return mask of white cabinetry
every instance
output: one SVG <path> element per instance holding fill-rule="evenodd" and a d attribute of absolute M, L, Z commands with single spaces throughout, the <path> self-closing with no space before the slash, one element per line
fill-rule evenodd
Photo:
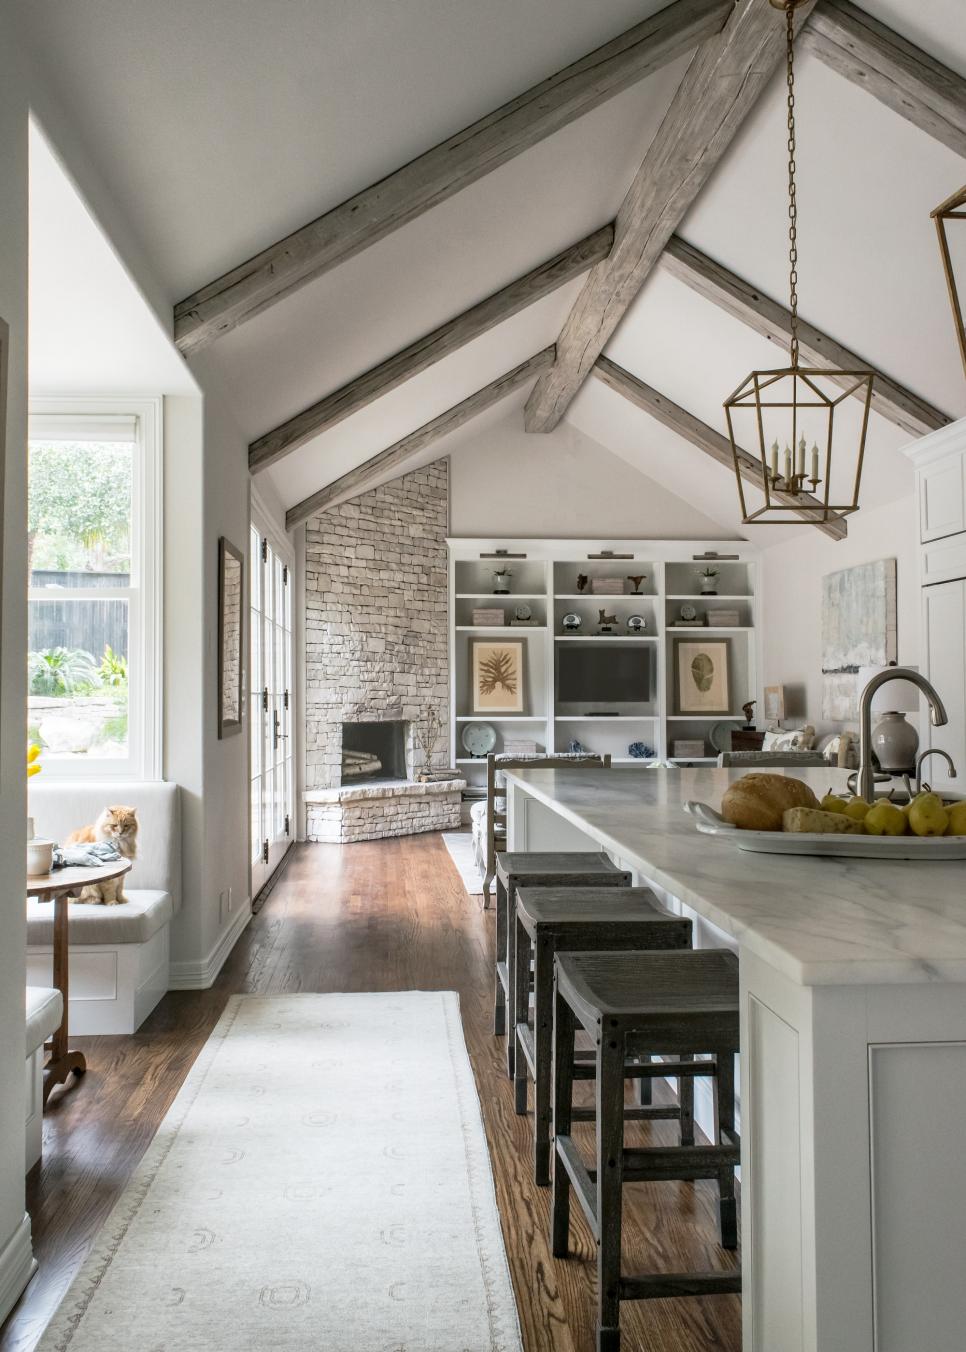
<path fill-rule="evenodd" d="M 916 466 L 921 549 L 920 578 L 922 589 L 922 651 L 924 671 L 945 703 L 949 721 L 939 729 L 925 723 L 923 741 L 949 752 L 960 774 L 953 787 L 961 791 L 966 769 L 966 419 L 962 419 L 914 443 L 907 451 Z M 951 784 L 945 764 L 934 758 L 924 776 L 935 786 Z"/>

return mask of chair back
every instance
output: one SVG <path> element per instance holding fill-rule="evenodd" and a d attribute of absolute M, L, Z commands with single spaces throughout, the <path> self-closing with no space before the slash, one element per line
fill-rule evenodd
<path fill-rule="evenodd" d="M 821 751 L 745 751 L 723 752 L 719 754 L 717 761 L 718 767 L 735 768 L 756 765 L 790 768 L 822 767 L 827 763 Z"/>
<path fill-rule="evenodd" d="M 516 756 L 491 752 L 487 757 L 485 876 L 484 881 L 484 909 L 488 905 L 490 884 L 495 876 L 495 858 L 497 851 L 505 846 L 507 817 L 505 798 L 503 807 L 497 811 L 497 777 L 508 769 L 557 769 L 594 767 L 605 769 L 611 768 L 611 754 L 582 753 L 557 753 Z"/>

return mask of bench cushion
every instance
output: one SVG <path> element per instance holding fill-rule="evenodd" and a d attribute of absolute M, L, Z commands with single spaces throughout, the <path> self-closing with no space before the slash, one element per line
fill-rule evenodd
<path fill-rule="evenodd" d="M 173 912 L 172 898 L 168 892 L 157 890 L 133 889 L 128 892 L 129 901 L 115 906 L 69 902 L 69 943 L 71 947 L 82 945 L 109 945 L 146 942 L 171 919 Z M 53 903 L 30 898 L 27 903 L 28 948 L 49 947 L 53 945 Z"/>
<path fill-rule="evenodd" d="M 32 1056 L 54 1032 L 60 1025 L 63 1013 L 63 999 L 60 991 L 52 988 L 35 986 L 26 986 L 26 1057 Z"/>
<path fill-rule="evenodd" d="M 36 835 L 63 843 L 71 831 L 94 821 L 105 806 L 119 803 L 137 808 L 139 823 L 138 856 L 127 879 L 127 890 L 152 890 L 169 894 L 175 912 L 180 908 L 181 886 L 181 845 L 179 788 L 176 784 L 163 782 L 52 781 L 39 776 L 30 781 L 29 812 L 34 819 Z"/>

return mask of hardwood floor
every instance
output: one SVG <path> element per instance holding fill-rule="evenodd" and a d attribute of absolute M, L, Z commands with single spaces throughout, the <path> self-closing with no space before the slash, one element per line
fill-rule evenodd
<path fill-rule="evenodd" d="M 595 1347 L 593 1242 L 580 1221 L 575 1221 L 574 1257 L 562 1263 L 551 1258 L 548 1245 L 549 1192 L 532 1184 L 529 1121 L 514 1114 L 512 1086 L 504 1074 L 502 1040 L 491 1036 L 493 913 L 467 897 L 438 835 L 356 845 L 299 847 L 260 914 L 253 919 L 210 991 L 169 994 L 135 1036 L 78 1039 L 91 1069 L 77 1086 L 54 1093 L 45 1121 L 44 1160 L 28 1179 L 28 1203 L 39 1270 L 0 1335 L 0 1352 L 30 1352 L 159 1124 L 227 1000 L 235 992 L 349 991 L 444 988 L 457 990 L 490 1146 L 497 1196 L 527 1352 L 588 1352 Z M 717 1247 L 713 1187 L 710 1183 L 638 1185 L 625 1191 L 624 1271 L 726 1267 L 734 1260 Z M 736 1352 L 740 1347 L 740 1302 L 735 1296 L 628 1304 L 621 1313 L 626 1352 Z M 669 1124 L 655 1124 L 652 1139 L 674 1141 Z"/>

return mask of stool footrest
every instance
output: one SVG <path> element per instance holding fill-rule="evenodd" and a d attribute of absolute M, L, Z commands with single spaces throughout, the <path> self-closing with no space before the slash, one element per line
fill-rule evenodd
<path fill-rule="evenodd" d="M 741 1293 L 742 1281 L 740 1269 L 728 1272 L 660 1273 L 637 1276 L 621 1277 L 619 1285 L 621 1300 L 640 1300 L 687 1296 L 699 1296 Z"/>
<path fill-rule="evenodd" d="M 716 1063 L 712 1061 L 694 1062 L 663 1061 L 639 1064 L 633 1061 L 625 1062 L 624 1079 L 686 1078 L 713 1077 L 717 1075 Z M 575 1062 L 574 1079 L 587 1080 L 596 1078 L 596 1062 L 585 1058 Z M 589 1053 L 589 1057 L 595 1057 L 595 1053 Z"/>
<path fill-rule="evenodd" d="M 558 1163 L 563 1165 L 571 1181 L 576 1195 L 595 1240 L 599 1238 L 595 1187 L 596 1171 L 589 1171 L 584 1164 L 573 1140 L 568 1136 L 558 1136 L 555 1143 Z"/>
<path fill-rule="evenodd" d="M 624 1121 L 634 1121 L 678 1120 L 680 1116 L 680 1108 L 675 1105 L 654 1106 L 650 1105 L 626 1105 L 624 1111 Z M 573 1107 L 571 1111 L 572 1120 L 576 1122 L 596 1122 L 596 1109 L 591 1107 Z"/>
<path fill-rule="evenodd" d="M 505 992 L 509 993 L 509 983 L 508 966 L 506 961 L 496 961 L 496 974 Z"/>
<path fill-rule="evenodd" d="M 625 1149 L 623 1156 L 624 1163 L 623 1176 L 624 1182 L 675 1180 L 692 1180 L 704 1178 L 716 1178 L 723 1170 L 737 1167 L 740 1163 L 740 1151 L 734 1145 L 718 1146 L 680 1146 Z"/>

